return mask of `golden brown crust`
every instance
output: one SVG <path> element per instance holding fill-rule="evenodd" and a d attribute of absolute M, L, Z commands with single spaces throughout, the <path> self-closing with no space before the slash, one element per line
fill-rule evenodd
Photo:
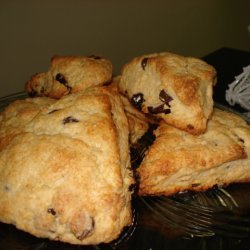
<path fill-rule="evenodd" d="M 157 195 L 162 194 L 167 195 L 171 195 L 184 190 L 205 190 L 215 185 L 225 185 L 234 182 L 239 182 L 250 178 L 250 173 L 250 131 L 249 127 L 244 120 L 234 114 L 215 109 L 214 114 L 208 124 L 207 130 L 203 135 L 195 136 L 170 126 L 162 122 L 159 127 L 155 132 L 156 140 L 150 148 L 147 154 L 138 170 L 140 178 L 140 195 Z"/>
<path fill-rule="evenodd" d="M 44 73 L 39 73 L 32 76 L 30 80 L 26 83 L 25 88 L 28 93 L 32 96 L 46 96 L 54 98 L 59 98 L 70 93 L 75 93 L 85 89 L 92 86 L 99 86 L 104 84 L 111 80 L 112 74 L 112 63 L 108 59 L 99 57 L 92 56 L 88 57 L 80 56 L 54 56 L 51 60 L 51 64 L 49 70 Z"/>
<path fill-rule="evenodd" d="M 207 122 L 212 113 L 213 107 L 212 92 L 213 86 L 216 82 L 216 72 L 214 68 L 198 58 L 186 57 L 166 52 L 140 56 L 135 58 L 123 67 L 119 87 L 122 93 L 126 94 L 143 112 L 152 114 L 164 119 L 166 123 L 193 134 L 200 134 L 204 132 L 206 128 Z"/>
<path fill-rule="evenodd" d="M 66 96 L 57 101 L 44 97 L 16 101 L 0 114 L 0 142 L 10 134 L 12 135 L 1 145 L 0 156 L 0 221 L 13 224 L 18 228 L 28 232 L 38 237 L 43 237 L 75 244 L 97 244 L 103 242 L 109 242 L 118 237 L 124 227 L 131 224 L 131 192 L 129 188 L 133 182 L 130 164 L 128 141 L 128 125 L 119 96 L 103 88 L 99 88 Z M 17 132 L 11 134 L 12 130 Z"/>

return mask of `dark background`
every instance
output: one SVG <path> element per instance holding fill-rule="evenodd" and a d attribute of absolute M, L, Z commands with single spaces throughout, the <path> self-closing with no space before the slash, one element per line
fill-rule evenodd
<path fill-rule="evenodd" d="M 250 5 L 250 0 L 211 0 L 207 1 L 195 0 L 184 1 L 180 0 L 173 1 L 167 0 L 130 0 L 126 1 L 120 0 L 7 0 L 0 0 L 0 56 L 1 85 L 0 97 L 23 90 L 25 82 L 35 73 L 47 71 L 50 59 L 54 55 L 90 55 L 95 54 L 107 57 L 114 63 L 114 74 L 119 74 L 122 65 L 137 55 L 155 52 L 168 51 L 191 56 L 202 57 L 222 47 L 228 47 L 245 50 L 250 50 L 250 34 L 248 30 L 250 23 L 250 17 L 249 13 Z"/>

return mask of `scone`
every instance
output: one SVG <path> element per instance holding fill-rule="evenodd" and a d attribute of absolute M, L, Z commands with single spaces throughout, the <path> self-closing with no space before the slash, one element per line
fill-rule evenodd
<path fill-rule="evenodd" d="M 121 73 L 121 79 L 119 85 L 120 91 L 129 97 L 136 107 L 146 113 L 152 114 L 163 119 L 166 123 L 193 134 L 201 134 L 206 130 L 207 122 L 212 113 L 213 107 L 213 101 L 212 97 L 213 91 L 213 86 L 216 82 L 216 72 L 214 68 L 203 61 L 196 58 L 180 56 L 172 53 L 164 52 L 140 56 L 135 58 L 124 66 Z"/>
<path fill-rule="evenodd" d="M 45 97 L 39 97 L 16 101 L 8 106 L 0 115 L 0 221 L 14 225 L 18 228 L 36 236 L 81 245 L 109 242 L 117 238 L 125 227 L 131 225 L 131 187 L 134 183 L 130 166 L 128 139 L 128 123 L 119 96 L 103 88 L 96 88 L 63 97 L 59 100 L 52 99 Z"/>
<path fill-rule="evenodd" d="M 107 59 L 102 57 L 96 56 L 54 56 L 51 60 L 51 64 L 49 70 L 46 72 L 36 74 L 32 76 L 30 80 L 26 83 L 25 88 L 30 96 L 46 96 L 54 98 L 59 98 L 70 93 L 75 93 L 85 89 L 89 87 L 104 85 L 105 83 L 109 82 L 112 76 L 112 63 Z"/>
<path fill-rule="evenodd" d="M 216 109 L 212 117 L 208 124 L 207 130 L 204 134 L 197 136 L 192 135 L 184 131 L 177 129 L 162 122 L 155 132 L 156 138 L 149 150 L 138 170 L 140 178 L 140 184 L 139 191 L 141 195 L 172 195 L 179 192 L 187 190 L 206 190 L 216 185 L 220 186 L 227 185 L 231 183 L 250 181 L 250 127 L 242 118 L 232 113 Z"/>

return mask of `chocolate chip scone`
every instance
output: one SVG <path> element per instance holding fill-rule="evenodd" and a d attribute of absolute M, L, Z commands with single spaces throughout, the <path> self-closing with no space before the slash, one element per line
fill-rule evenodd
<path fill-rule="evenodd" d="M 196 58 L 182 56 L 171 53 L 164 52 L 140 56 L 133 59 L 124 66 L 121 73 L 121 79 L 119 84 L 119 88 L 121 92 L 127 95 L 134 105 L 145 113 L 150 113 L 165 120 L 166 123 L 193 134 L 200 134 L 204 132 L 206 128 L 207 122 L 212 113 L 213 107 L 213 101 L 212 96 L 213 90 L 213 86 L 216 82 L 216 72 L 214 68 L 203 61 Z"/>
<path fill-rule="evenodd" d="M 12 224 L 18 228 L 36 236 L 76 244 L 97 244 L 103 242 L 109 242 L 117 238 L 125 227 L 131 225 L 131 188 L 134 183 L 130 166 L 128 139 L 128 123 L 119 96 L 103 88 L 98 88 L 65 96 L 58 100 L 42 97 L 32 98 L 16 101 L 6 108 L 0 115 L 0 218 L 1 222 Z"/>
<path fill-rule="evenodd" d="M 25 88 L 30 96 L 46 96 L 54 98 L 59 98 L 70 93 L 75 93 L 85 89 L 89 87 L 104 85 L 105 83 L 109 82 L 112 76 L 112 63 L 107 59 L 102 57 L 96 56 L 91 56 L 87 57 L 83 56 L 54 56 L 51 60 L 51 64 L 49 70 L 46 72 L 36 74 L 32 76 L 30 80 L 26 83 Z"/>
<path fill-rule="evenodd" d="M 178 192 L 189 190 L 196 190 L 194 191 L 206 190 L 216 185 L 220 186 L 238 182 L 246 182 L 250 181 L 250 127 L 242 118 L 232 113 L 215 109 L 214 114 L 208 124 L 207 131 L 203 134 L 196 136 L 168 125 L 163 121 L 155 132 L 156 138 L 138 170 L 140 178 L 140 184 L 139 191 L 141 195 L 172 195 Z"/>

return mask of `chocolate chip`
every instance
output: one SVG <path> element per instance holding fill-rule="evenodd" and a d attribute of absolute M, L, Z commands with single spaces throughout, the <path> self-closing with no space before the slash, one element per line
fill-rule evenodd
<path fill-rule="evenodd" d="M 79 120 L 73 117 L 70 116 L 63 119 L 63 124 L 71 123 L 75 122 L 73 123 L 78 122 L 79 122 Z"/>
<path fill-rule="evenodd" d="M 55 78 L 57 81 L 64 85 L 68 84 L 67 83 L 67 80 L 65 78 L 63 74 L 59 73 L 58 73 Z"/>
<path fill-rule="evenodd" d="M 47 212 L 53 215 L 54 217 L 56 215 L 56 211 L 52 208 L 49 208 L 48 207 Z"/>
<path fill-rule="evenodd" d="M 150 58 L 145 57 L 147 58 L 143 58 L 141 62 L 141 66 L 144 71 L 148 62 L 148 59 Z"/>
<path fill-rule="evenodd" d="M 170 107 L 169 101 L 170 102 L 174 99 L 168 94 L 167 94 L 165 90 L 161 90 L 159 94 L 159 99 L 163 102 L 169 107 Z"/>
<path fill-rule="evenodd" d="M 142 106 L 142 105 L 145 100 L 142 93 L 136 93 L 138 94 L 134 94 L 131 99 L 132 104 L 133 104 L 136 108 L 141 110 Z"/>
<path fill-rule="evenodd" d="M 144 157 L 146 152 L 148 149 L 150 145 L 152 145 L 156 137 L 155 137 L 154 133 L 155 129 L 159 126 L 156 124 L 149 124 L 149 128 L 145 134 L 140 138 L 139 138 L 137 142 L 131 145 L 130 146 L 131 168 L 132 167 L 133 170 L 137 169 L 140 165 Z M 135 173 L 135 171 L 132 172 Z"/>
<path fill-rule="evenodd" d="M 71 94 L 72 89 L 73 88 L 69 86 L 67 80 L 66 80 L 64 75 L 60 73 L 58 73 L 55 78 L 58 82 L 62 84 L 67 88 L 69 94 L 70 92 Z"/>
<path fill-rule="evenodd" d="M 148 108 L 148 112 L 152 114 L 161 114 L 159 113 L 167 114 L 171 113 L 171 110 L 169 108 L 165 109 L 164 106 L 164 104 L 162 104 L 156 107 L 149 106 Z"/>

